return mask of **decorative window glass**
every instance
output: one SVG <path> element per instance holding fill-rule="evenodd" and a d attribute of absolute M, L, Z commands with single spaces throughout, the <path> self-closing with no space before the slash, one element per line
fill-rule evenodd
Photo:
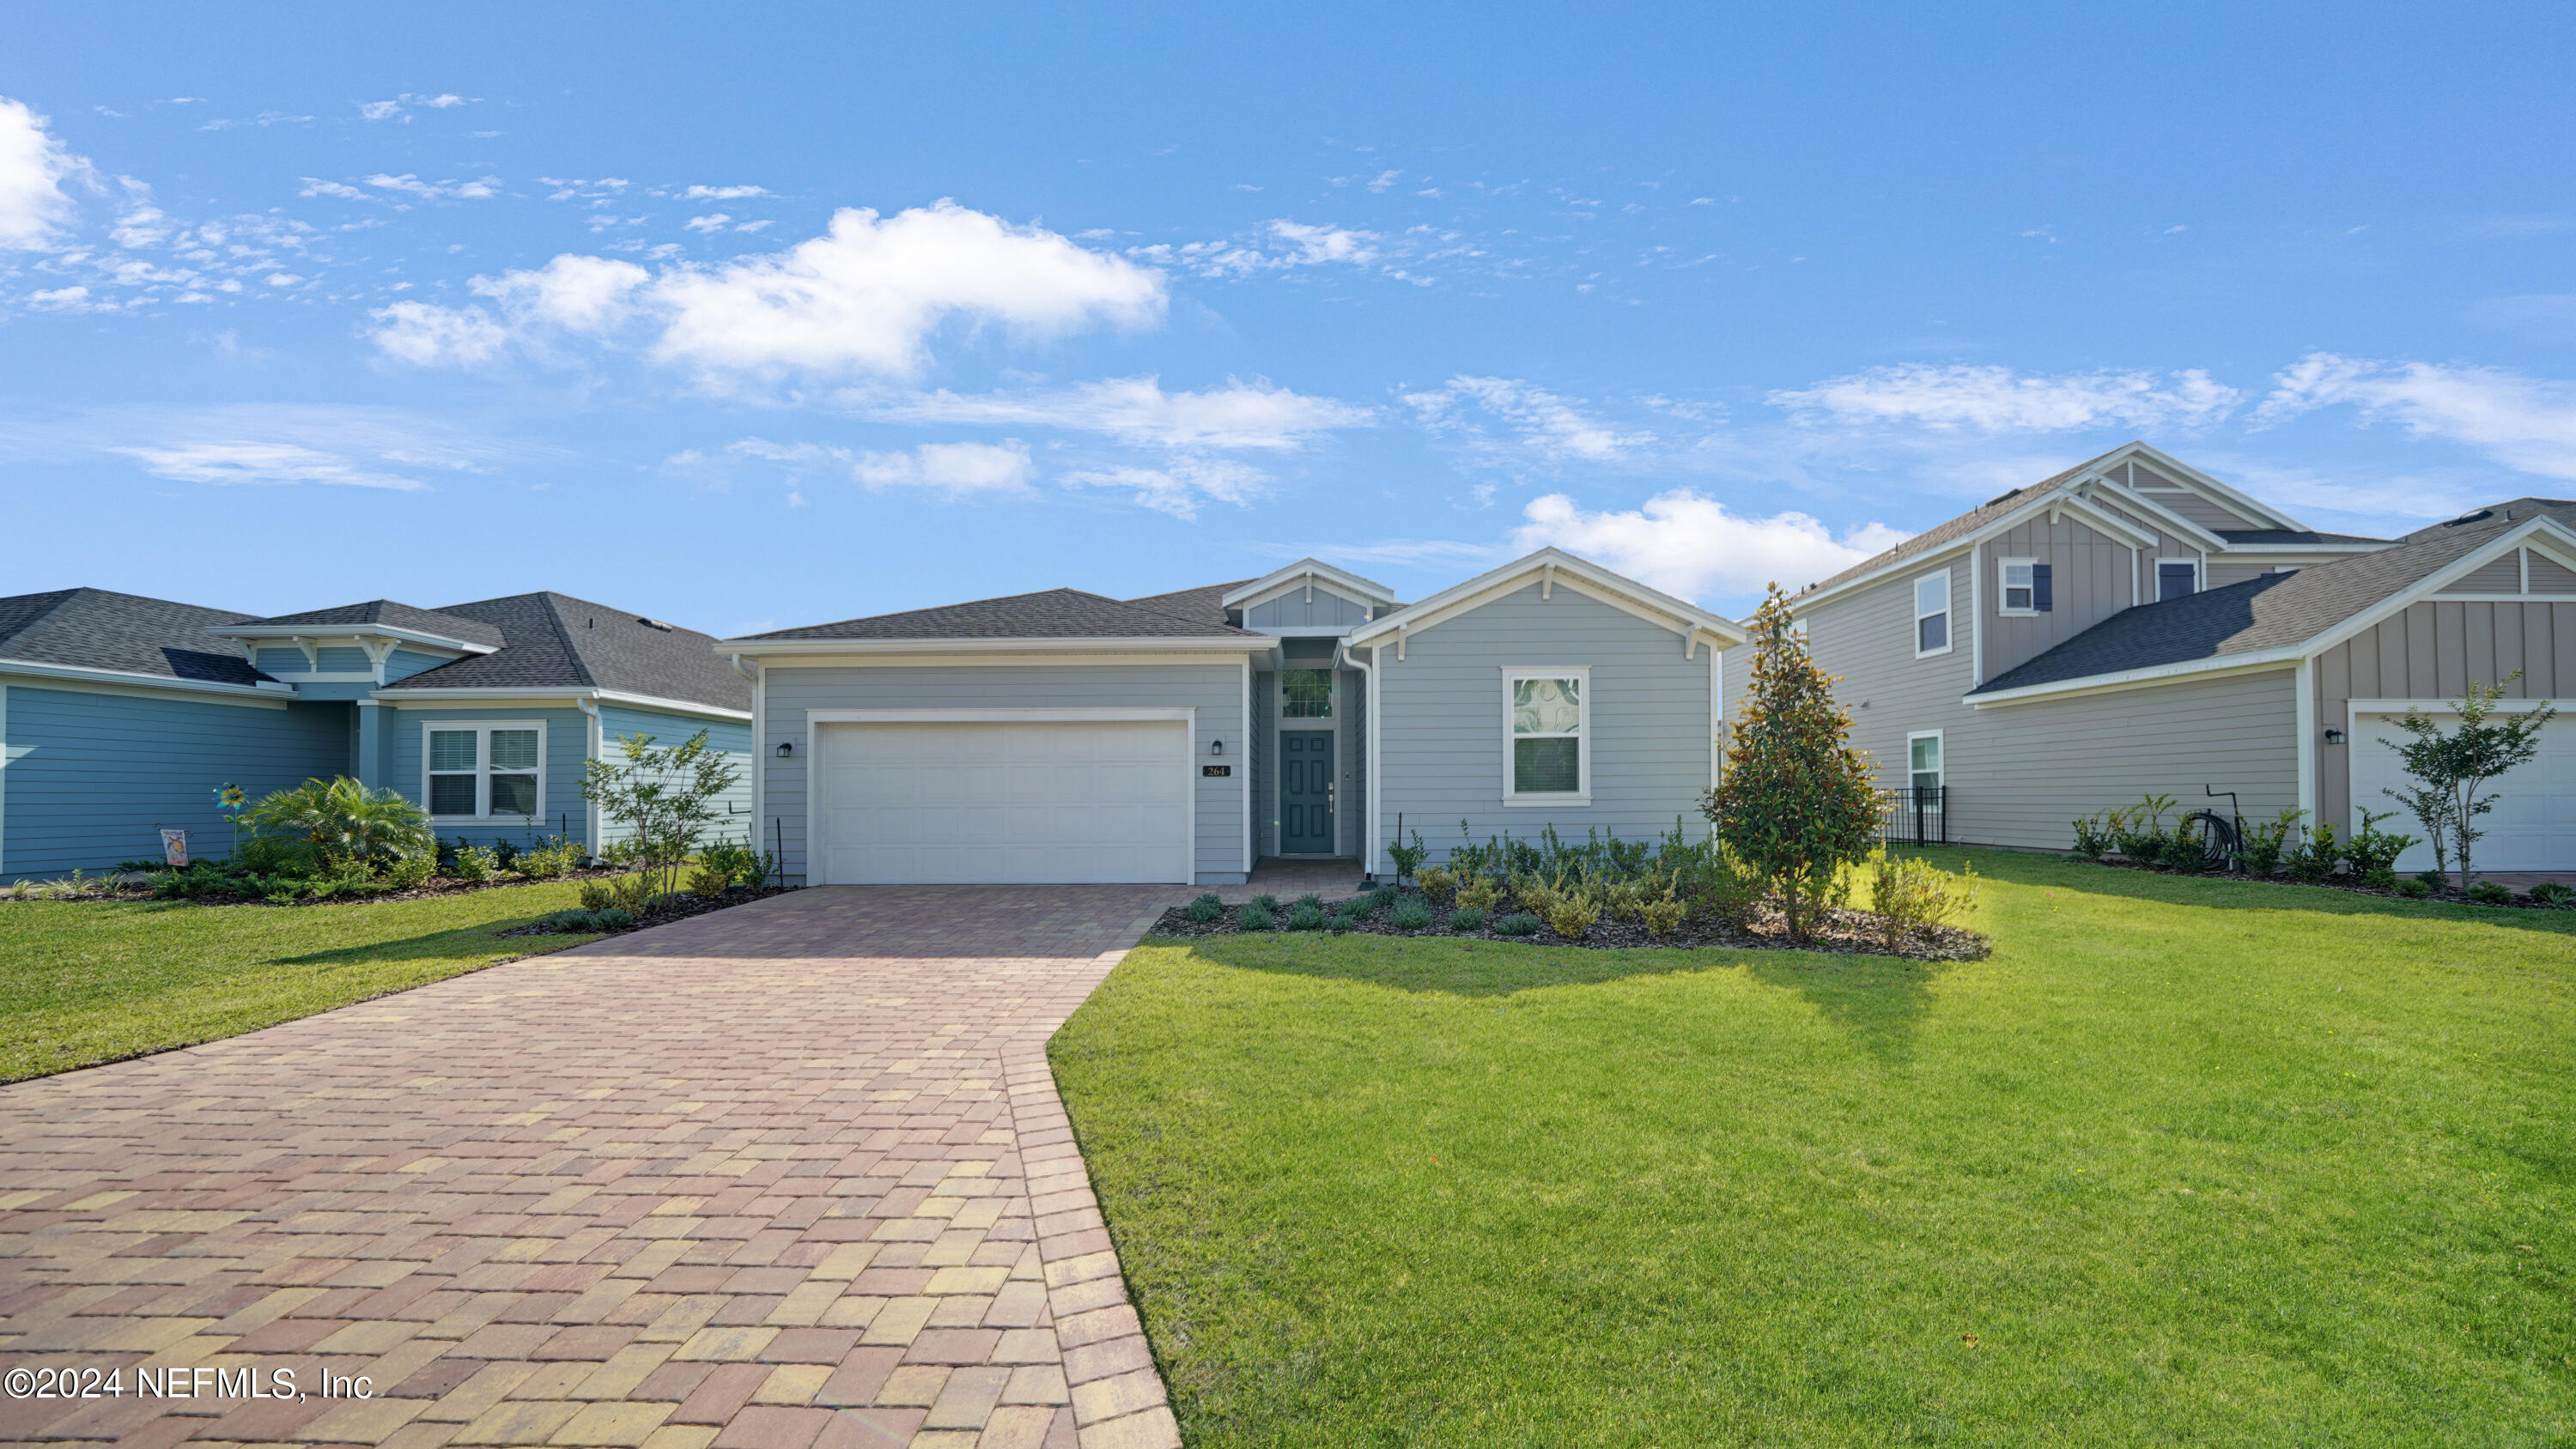
<path fill-rule="evenodd" d="M 2166 560 L 2157 563 L 2158 602 L 2185 597 L 2198 592 L 2198 567 L 2195 562 Z"/>
<path fill-rule="evenodd" d="M 1948 625 L 1950 602 L 1950 574 L 1946 571 L 1923 577 L 1915 581 L 1915 651 L 1918 657 L 1947 652 L 1951 646 Z"/>
<path fill-rule="evenodd" d="M 1583 790 L 1582 743 L 1584 716 L 1584 680 L 1580 677 L 1519 677 L 1510 681 L 1510 706 L 1512 795 L 1577 795 Z"/>
<path fill-rule="evenodd" d="M 1328 669 L 1289 668 L 1281 672 L 1281 717 L 1285 719 L 1329 719 L 1332 712 L 1332 673 Z"/>
<path fill-rule="evenodd" d="M 542 810 L 541 770 L 542 729 L 535 725 L 474 725 L 429 726 L 426 744 L 426 796 L 429 814 L 443 818 L 484 818 L 538 815 Z"/>

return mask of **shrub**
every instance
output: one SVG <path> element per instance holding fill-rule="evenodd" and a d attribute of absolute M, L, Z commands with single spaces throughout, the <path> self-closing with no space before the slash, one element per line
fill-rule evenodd
<path fill-rule="evenodd" d="M 1237 916 L 1238 928 L 1245 931 L 1258 931 L 1267 932 L 1276 929 L 1277 921 L 1275 911 L 1257 900 L 1242 907 Z"/>
<path fill-rule="evenodd" d="M 1487 912 L 1475 907 L 1463 906 L 1453 911 L 1449 919 L 1450 928 L 1454 931 L 1465 932 L 1474 932 L 1486 929 L 1488 922 Z"/>
<path fill-rule="evenodd" d="M 1445 869 L 1434 867 L 1420 872 L 1417 877 L 1417 885 L 1425 897 L 1435 903 L 1446 904 L 1454 898 L 1459 886 L 1458 878 Z"/>
<path fill-rule="evenodd" d="M 1419 900 L 1409 900 L 1398 904 L 1390 914 L 1389 921 L 1391 928 L 1402 931 L 1420 931 L 1432 926 L 1434 918 L 1429 906 Z"/>
<path fill-rule="evenodd" d="M 1365 923 L 1370 913 L 1365 898 L 1357 898 L 1330 912 L 1327 924 L 1332 931 L 1338 934 L 1357 929 Z"/>
<path fill-rule="evenodd" d="M 1674 889 L 1690 914 L 1740 931 L 1749 924 L 1764 892 L 1758 875 L 1722 844 L 1717 844 L 1677 868 Z"/>
<path fill-rule="evenodd" d="M 580 898 L 583 908 L 593 910 L 623 910 L 641 916 L 647 903 L 647 878 L 640 874 L 630 874 L 601 880 L 586 881 L 581 885 Z"/>
<path fill-rule="evenodd" d="M 539 918 L 534 924 L 544 932 L 557 934 L 601 932 L 633 925 L 637 918 L 633 912 L 622 909 L 611 907 L 598 909 L 571 909 L 554 912 Z"/>
<path fill-rule="evenodd" d="M 1254 896 L 1248 905 L 1275 914 L 1281 909 L 1281 903 L 1274 894 L 1266 893 Z"/>
<path fill-rule="evenodd" d="M 1512 894 L 1515 901 L 1522 910 L 1544 917 L 1556 908 L 1560 900 L 1560 893 L 1554 885 L 1532 879 L 1514 883 Z"/>
<path fill-rule="evenodd" d="M 1223 906 L 1219 897 L 1211 892 L 1195 898 L 1187 907 L 1186 915 L 1189 920 L 1203 924 L 1218 920 L 1223 915 Z"/>
<path fill-rule="evenodd" d="M 720 868 L 702 865 L 690 872 L 688 888 L 689 893 L 702 899 L 711 899 L 719 897 L 732 887 L 733 881 L 729 872 Z"/>
<path fill-rule="evenodd" d="M 1287 914 L 1284 922 L 1285 928 L 1291 931 L 1310 931 L 1322 928 L 1327 923 L 1327 915 L 1310 896 L 1298 901 Z"/>
<path fill-rule="evenodd" d="M 2321 881 L 2332 875 L 2342 854 L 2335 828 L 2331 822 L 2320 822 L 2289 856 L 2288 869 L 2296 879 L 2311 882 Z"/>
<path fill-rule="evenodd" d="M 496 869 L 503 871 L 513 870 L 521 852 L 518 846 L 505 839 L 495 841 L 491 848 Z"/>
<path fill-rule="evenodd" d="M 1898 950 L 1907 938 L 1975 909 L 1978 883 L 1971 866 L 1955 877 L 1916 857 L 1892 857 L 1883 849 L 1872 853 L 1872 905 L 1880 920 L 1883 941 L 1890 951 Z"/>
<path fill-rule="evenodd" d="M 517 867 L 521 873 L 533 879 L 553 879 L 568 874 L 579 865 L 582 853 L 581 847 L 568 841 L 557 840 L 520 852 Z"/>
<path fill-rule="evenodd" d="M 1568 940 L 1581 940 L 1599 919 L 1601 912 L 1598 906 L 1578 895 L 1568 894 L 1560 897 L 1546 918 L 1551 929 Z"/>
<path fill-rule="evenodd" d="M 2392 868 L 2382 865 L 2361 873 L 2360 880 L 2363 885 L 2372 889 L 2394 891 L 2397 887 L 2398 879 Z"/>
<path fill-rule="evenodd" d="M 2284 808 L 2272 822 L 2250 824 L 2244 829 L 2240 858 L 2248 876 L 2259 879 L 2268 878 L 2279 869 L 2292 833 L 2305 813 L 2298 807 Z"/>
<path fill-rule="evenodd" d="M 1498 903 L 1500 890 L 1494 882 L 1482 875 L 1464 879 L 1456 889 L 1455 900 L 1458 907 L 1484 914 L 1490 913 Z"/>
<path fill-rule="evenodd" d="M 2172 870 L 2187 872 L 2198 872 L 2208 870 L 2212 864 L 2205 832 L 2188 822 L 2178 822 L 2176 828 L 2164 837 L 2159 863 Z"/>
<path fill-rule="evenodd" d="M 2546 907 L 2565 909 L 2576 905 L 2576 888 L 2560 882 L 2545 882 L 2532 886 L 2527 895 L 2534 904 Z"/>
<path fill-rule="evenodd" d="M 680 745 L 656 748 L 652 736 L 632 734 L 618 741 L 623 760 L 585 759 L 581 787 L 584 799 L 598 806 L 603 817 L 618 826 L 647 878 L 647 896 L 658 896 L 676 889 L 682 864 L 693 854 L 717 815 L 712 803 L 737 783 L 742 773 L 729 754 L 710 748 L 704 729 Z"/>
<path fill-rule="evenodd" d="M 2447 889 L 2449 885 L 2449 876 L 2439 869 L 2419 872 L 2413 878 L 2426 886 L 2429 892 L 2437 892 Z"/>
<path fill-rule="evenodd" d="M 383 879 L 391 889 L 412 889 L 424 885 L 435 876 L 437 865 L 437 856 L 433 850 L 418 850 L 397 859 L 386 868 Z"/>
<path fill-rule="evenodd" d="M 1661 939 L 1677 928 L 1688 914 L 1688 906 L 1680 900 L 1672 888 L 1668 887 L 1664 895 L 1644 902 L 1640 909 L 1640 915 L 1650 938 Z"/>
<path fill-rule="evenodd" d="M 758 887 L 768 878 L 776 861 L 771 853 L 754 850 L 743 845 L 719 844 L 703 848 L 698 857 L 701 869 L 721 870 L 727 878 L 729 888 Z"/>
<path fill-rule="evenodd" d="M 2149 793 L 2139 805 L 2128 810 L 2113 812 L 2109 818 L 2114 844 L 2119 854 L 2133 864 L 2152 865 L 2162 860 L 2169 837 L 2163 816 L 2176 803 L 2172 796 Z"/>
<path fill-rule="evenodd" d="M 1324 910 L 1324 903 L 1318 894 L 1311 892 L 1298 896 L 1294 904 L 1299 907 L 1311 907 L 1318 911 Z"/>
<path fill-rule="evenodd" d="M 2418 837 L 2378 830 L 2378 823 L 2395 817 L 2396 812 L 2372 812 L 2365 808 L 2360 811 L 2362 823 L 2347 845 L 2346 853 L 2354 873 L 2365 878 L 2384 872 L 2393 872 L 2394 861 L 2407 849 L 2419 843 Z"/>
<path fill-rule="evenodd" d="M 1645 890 L 1637 882 L 1621 881 L 1602 887 L 1599 896 L 1600 912 L 1613 921 L 1639 919 L 1646 902 Z"/>
<path fill-rule="evenodd" d="M 305 841 L 252 835 L 240 841 L 233 854 L 221 864 L 226 868 L 252 874 L 306 876 L 326 873 L 320 850 Z"/>
<path fill-rule="evenodd" d="M 300 839 L 328 859 L 365 861 L 391 858 L 428 846 L 432 840 L 424 810 L 392 789 L 373 789 L 346 775 L 327 782 L 313 778 L 292 789 L 274 792 L 243 813 L 242 820 L 258 831 L 274 831 Z"/>
<path fill-rule="evenodd" d="M 1700 802 L 1718 837 L 1780 897 L 1790 939 L 1804 941 L 1846 865 L 1863 858 L 1880 823 L 1880 807 L 1867 759 L 1848 745 L 1851 716 L 1833 697 L 1830 678 L 1817 668 L 1793 625 L 1787 597 L 1774 585 L 1754 618 L 1754 655 L 1745 706 L 1730 731 L 1720 782 Z"/>
<path fill-rule="evenodd" d="M 2396 882 L 2394 889 L 2397 894 L 2403 897 L 2419 899 L 2429 897 L 2434 894 L 2434 887 L 2428 884 L 2420 876 L 2406 878 Z"/>
<path fill-rule="evenodd" d="M 451 870 L 455 878 L 470 882 L 487 880 L 496 867 L 492 851 L 481 847 L 462 846 L 455 850 Z"/>
<path fill-rule="evenodd" d="M 1371 910 L 1390 908 L 1396 904 L 1401 893 L 1398 889 L 1392 886 L 1380 886 L 1367 896 Z"/>
<path fill-rule="evenodd" d="M 2509 888 L 2498 882 L 2490 880 L 2481 880 L 2469 887 L 2466 894 L 2469 900 L 2486 905 L 2506 905 L 2511 903 L 2512 893 Z"/>
<path fill-rule="evenodd" d="M 2073 833 L 2073 853 L 2080 859 L 2098 862 L 2110 849 L 2113 843 L 2109 833 L 2098 815 L 2087 815 L 2071 822 Z"/>
<path fill-rule="evenodd" d="M 1411 832 L 1412 844 L 1390 843 L 1387 847 L 1387 853 L 1394 866 L 1398 883 L 1413 877 L 1428 853 L 1418 830 Z"/>
<path fill-rule="evenodd" d="M 1509 936 L 1532 936 L 1539 930 L 1542 923 L 1538 916 L 1525 912 L 1517 912 L 1493 920 L 1492 928 L 1496 933 Z"/>

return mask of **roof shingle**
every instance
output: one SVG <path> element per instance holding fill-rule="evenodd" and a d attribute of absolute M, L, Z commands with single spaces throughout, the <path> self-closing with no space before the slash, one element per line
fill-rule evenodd
<path fill-rule="evenodd" d="M 374 624 L 498 647 L 504 642 L 500 630 L 487 622 L 449 613 L 421 609 L 392 600 L 379 600 L 244 621 L 264 625 L 355 626 Z"/>
<path fill-rule="evenodd" d="M 383 687 L 388 691 L 451 688 L 596 688 L 748 711 L 751 687 L 715 650 L 712 635 L 646 621 L 626 611 L 552 592 L 538 592 L 442 607 L 437 613 L 480 623 L 500 636 L 503 646 L 493 654 L 470 656 Z"/>
<path fill-rule="evenodd" d="M 1069 588 L 1049 590 L 775 631 L 746 637 L 763 640 L 937 640 L 941 639 L 1241 637 L 1246 632 L 1218 621 L 1210 623 L 1138 602 L 1126 602 Z"/>
<path fill-rule="evenodd" d="M 248 615 L 90 588 L 73 589 L 0 599 L 0 658 L 213 683 L 252 685 L 268 680 L 252 664 L 239 643 L 205 632 L 214 625 L 250 622 Z"/>

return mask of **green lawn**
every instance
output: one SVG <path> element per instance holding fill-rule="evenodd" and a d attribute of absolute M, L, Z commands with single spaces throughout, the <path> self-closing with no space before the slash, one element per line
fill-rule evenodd
<path fill-rule="evenodd" d="M 2393 903 L 2338 892 L 2151 876 L 2054 860 L 1981 853 L 1993 958 L 1959 965 L 1716 950 L 1625 953 L 1366 936 L 1162 940 L 1134 952 L 1053 1043 L 1053 1062 L 1190 1445 L 2534 1445 L 2576 1443 L 2576 915 Z"/>
<path fill-rule="evenodd" d="M 403 901 L 290 907 L 208 907 L 176 902 L 101 903 L 0 902 L 0 1081 L 16 1080 L 237 1034 L 595 937 L 498 938 L 493 932 L 578 903 L 578 882 L 554 882 Z"/>

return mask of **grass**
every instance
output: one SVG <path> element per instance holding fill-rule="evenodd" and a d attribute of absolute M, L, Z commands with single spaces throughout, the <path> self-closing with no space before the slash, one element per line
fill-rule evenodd
<path fill-rule="evenodd" d="M 1433 940 L 1235 937 L 1148 942 L 1056 1038 L 1052 1056 L 1129 1280 L 1193 1445 L 2536 1445 L 2576 1439 L 2576 913 L 2502 912 L 1978 854 L 1992 959 L 1939 966 L 1783 952 L 1603 951 Z"/>
<path fill-rule="evenodd" d="M 178 902 L 0 902 L 0 1081 L 12 1081 L 230 1036 L 596 937 L 498 938 L 493 932 L 578 903 L 579 882 L 554 882 L 400 901 L 275 907 L 207 907 Z"/>

